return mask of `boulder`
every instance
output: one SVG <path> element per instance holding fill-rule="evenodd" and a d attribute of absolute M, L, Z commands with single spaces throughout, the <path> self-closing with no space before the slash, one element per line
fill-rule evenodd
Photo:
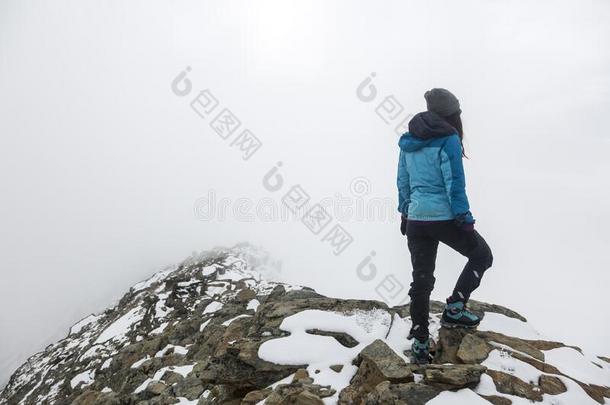
<path fill-rule="evenodd" d="M 194 400 L 198 398 L 204 392 L 204 388 L 203 383 L 199 379 L 192 375 L 178 381 L 173 387 L 174 392 L 176 396 L 188 398 L 186 399 L 190 400 Z"/>
<path fill-rule="evenodd" d="M 424 383 L 442 389 L 450 390 L 474 387 L 479 383 L 481 375 L 486 371 L 486 367 L 480 365 L 460 364 L 433 364 L 422 367 Z"/>
<path fill-rule="evenodd" d="M 525 398 L 538 402 L 542 401 L 542 390 L 537 386 L 527 383 L 515 376 L 496 370 L 487 370 L 486 372 L 492 379 L 497 390 L 502 393 L 519 396 Z"/>
<path fill-rule="evenodd" d="M 269 396 L 272 391 L 273 390 L 269 388 L 265 388 L 267 389 L 250 391 L 250 392 L 246 394 L 242 400 L 241 405 L 255 405 L 263 400 Z"/>
<path fill-rule="evenodd" d="M 457 353 L 464 336 L 472 332 L 465 329 L 456 328 L 452 329 L 446 328 L 441 328 L 439 331 L 439 337 L 436 346 L 434 361 L 436 363 L 461 363 L 457 356 Z"/>
<path fill-rule="evenodd" d="M 541 375 L 539 378 L 538 384 L 540 388 L 544 393 L 552 395 L 557 395 L 566 392 L 567 388 L 563 382 L 558 377 L 546 375 Z"/>
<path fill-rule="evenodd" d="M 456 356 L 462 363 L 473 364 L 481 363 L 488 355 L 492 348 L 482 339 L 473 334 L 466 334 L 463 338 L 457 351 Z"/>
<path fill-rule="evenodd" d="M 476 331 L 477 336 L 482 338 L 489 342 L 494 342 L 506 345 L 517 351 L 524 353 L 540 361 L 544 362 L 544 356 L 543 352 L 530 344 L 529 341 L 514 337 L 504 335 L 500 333 L 484 331 Z"/>
<path fill-rule="evenodd" d="M 151 381 L 147 386 L 145 390 L 145 392 L 154 396 L 160 395 L 161 394 L 168 388 L 166 384 L 162 382 L 156 381 Z"/>
<path fill-rule="evenodd" d="M 376 340 L 361 351 L 356 359 L 356 363 L 359 367 L 357 372 L 352 379 L 349 386 L 342 390 L 339 396 L 339 404 L 349 404 L 358 403 L 381 382 L 386 381 L 394 384 L 412 382 L 413 376 L 411 369 L 387 344 L 380 340 Z"/>
<path fill-rule="evenodd" d="M 364 400 L 364 405 L 375 405 L 379 404 L 390 405 L 423 405 L 425 404 L 440 393 L 440 389 L 435 387 L 413 382 L 409 383 L 391 384 L 388 380 L 378 384 L 371 392 L 367 394 Z"/>
<path fill-rule="evenodd" d="M 377 339 L 362 350 L 358 356 L 357 362 L 360 366 L 359 370 L 364 368 L 368 372 L 370 376 L 381 379 L 380 381 L 387 380 L 393 383 L 409 382 L 413 380 L 413 376 L 411 371 L 404 360 L 395 353 L 386 343 L 379 339 Z"/>
<path fill-rule="evenodd" d="M 483 398 L 486 399 L 486 400 L 494 405 L 511 405 L 512 401 L 509 399 L 501 396 L 495 395 L 482 395 L 478 394 Z"/>

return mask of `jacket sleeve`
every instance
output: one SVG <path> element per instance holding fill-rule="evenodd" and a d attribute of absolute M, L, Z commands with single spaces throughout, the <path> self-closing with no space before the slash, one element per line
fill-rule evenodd
<path fill-rule="evenodd" d="M 454 135 L 449 137 L 441 149 L 440 153 L 441 169 L 447 194 L 452 212 L 455 217 L 463 216 L 464 222 L 469 223 L 474 223 L 474 219 L 471 213 L 468 200 L 465 189 L 465 177 L 462 159 L 462 146 L 458 136 Z"/>
<path fill-rule="evenodd" d="M 408 207 L 410 203 L 410 186 L 409 175 L 407 170 L 406 163 L 404 157 L 404 153 L 401 148 L 399 156 L 397 179 L 398 195 L 398 211 L 406 217 L 408 213 Z"/>

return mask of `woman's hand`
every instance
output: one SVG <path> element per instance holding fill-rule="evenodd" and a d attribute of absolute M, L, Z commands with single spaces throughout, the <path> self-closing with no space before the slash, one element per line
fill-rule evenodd
<path fill-rule="evenodd" d="M 475 231 L 474 230 L 474 225 L 475 221 L 472 217 L 472 213 L 468 212 L 464 214 L 457 215 L 454 221 L 455 225 L 462 230 L 469 232 Z"/>
<path fill-rule="evenodd" d="M 403 215 L 401 215 L 401 220 L 400 231 L 403 236 L 406 235 L 407 223 L 407 217 Z"/>

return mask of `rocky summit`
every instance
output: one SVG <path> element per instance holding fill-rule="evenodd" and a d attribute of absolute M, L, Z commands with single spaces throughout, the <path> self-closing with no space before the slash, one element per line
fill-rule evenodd
<path fill-rule="evenodd" d="M 287 404 L 494 404 L 498 405 L 539 403 L 572 405 L 603 404 L 610 399 L 610 359 L 584 353 L 577 347 L 545 339 L 534 330 L 521 315 L 504 307 L 473 301 L 469 303 L 471 310 L 484 318 L 477 330 L 444 329 L 438 321 L 444 304 L 431 302 L 431 330 L 434 343 L 434 363 L 425 367 L 410 363 L 407 335 L 411 325 L 407 306 L 389 307 L 384 302 L 326 297 L 309 288 L 265 280 L 261 274 L 268 274 L 273 262 L 268 255 L 248 245 L 239 245 L 230 249 L 218 249 L 190 257 L 179 265 L 165 270 L 132 287 L 117 305 L 98 315 L 90 315 L 73 326 L 67 337 L 31 357 L 13 375 L 0 395 L 0 404 L 152 405 L 177 404 L 266 404 L 270 405 Z"/>

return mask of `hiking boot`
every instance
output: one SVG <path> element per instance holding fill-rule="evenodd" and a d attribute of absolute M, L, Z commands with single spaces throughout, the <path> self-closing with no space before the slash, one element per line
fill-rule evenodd
<path fill-rule="evenodd" d="M 415 337 L 412 344 L 411 351 L 412 362 L 420 365 L 425 364 L 429 364 L 431 361 L 431 357 L 429 348 L 430 344 L 430 339 L 428 338 L 422 341 Z"/>
<path fill-rule="evenodd" d="M 441 325 L 445 327 L 452 328 L 458 327 L 465 328 L 476 328 L 480 322 L 480 318 L 476 315 L 466 309 L 464 302 L 460 301 L 447 303 L 441 318 Z"/>

